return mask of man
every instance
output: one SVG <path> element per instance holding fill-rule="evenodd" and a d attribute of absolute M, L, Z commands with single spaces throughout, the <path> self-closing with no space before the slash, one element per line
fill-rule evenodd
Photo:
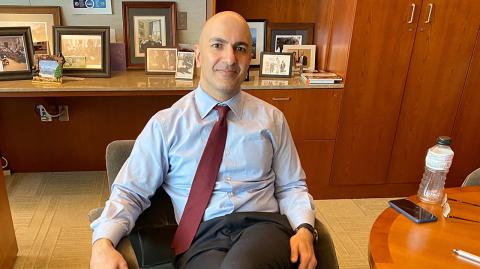
<path fill-rule="evenodd" d="M 149 206 L 149 199 L 158 187 L 163 187 L 171 198 L 179 227 L 172 243 L 177 255 L 177 267 L 182 268 L 292 268 L 292 264 L 298 263 L 300 268 L 315 268 L 316 262 L 313 247 L 314 237 L 311 230 L 314 220 L 313 200 L 307 191 L 304 174 L 285 118 L 278 109 L 242 91 L 240 86 L 246 75 L 251 58 L 251 37 L 247 23 L 239 14 L 232 12 L 222 12 L 209 19 L 202 30 L 195 54 L 197 64 L 201 69 L 199 87 L 182 98 L 170 108 L 161 111 L 153 116 L 137 139 L 131 154 L 119 173 L 112 187 L 112 193 L 101 217 L 91 225 L 94 229 L 91 268 L 126 268 L 126 263 L 114 247 L 118 241 L 132 229 L 138 215 Z M 202 222 L 197 225 L 191 218 L 197 195 L 205 192 L 197 186 L 208 181 L 201 176 L 214 170 L 214 181 L 205 207 L 199 215 Z M 204 160 L 214 144 L 225 141 L 219 154 L 214 154 L 212 158 L 220 161 L 215 169 L 216 161 Z M 211 169 L 205 172 L 204 161 Z M 190 233 L 194 225 L 192 237 L 185 235 Z M 215 139 L 210 139 L 215 132 Z"/>

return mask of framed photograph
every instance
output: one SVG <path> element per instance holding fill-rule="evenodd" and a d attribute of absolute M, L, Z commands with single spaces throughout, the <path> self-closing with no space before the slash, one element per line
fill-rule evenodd
<path fill-rule="evenodd" d="M 293 53 L 282 53 L 266 52 L 262 52 L 260 58 L 260 76 L 277 77 L 292 77 Z"/>
<path fill-rule="evenodd" d="M 73 0 L 73 8 L 72 13 L 75 14 L 112 14 L 111 0 Z"/>
<path fill-rule="evenodd" d="M 177 59 L 175 77 L 177 79 L 187 79 L 192 80 L 194 75 L 195 61 L 195 53 L 193 52 L 179 51 L 177 55 Z"/>
<path fill-rule="evenodd" d="M 250 65 L 251 66 L 258 67 L 260 63 L 260 53 L 264 51 L 265 50 L 266 38 L 266 20 L 247 20 L 252 38 L 253 43 L 252 52 L 252 59 Z"/>
<path fill-rule="evenodd" d="M 313 44 L 314 23 L 267 23 L 267 46 L 271 52 L 283 52 L 283 45 L 308 45 Z"/>
<path fill-rule="evenodd" d="M 65 75 L 86 77 L 111 77 L 110 60 L 109 27 L 75 26 L 59 26 L 54 28 L 54 44 L 55 54 L 61 53 L 66 60 L 63 66 L 63 72 Z"/>
<path fill-rule="evenodd" d="M 38 76 L 33 77 L 33 82 L 50 83 L 54 83 L 61 84 L 62 82 L 63 71 L 64 57 L 61 55 L 34 55 L 34 69 Z"/>
<path fill-rule="evenodd" d="M 315 61 L 316 49 L 316 45 L 284 45 L 283 48 L 283 52 L 289 53 L 293 53 L 293 57 L 294 67 L 298 67 L 302 65 L 303 63 L 305 70 L 312 71 L 312 73 L 315 69 Z"/>
<path fill-rule="evenodd" d="M 156 47 L 160 46 L 171 47 L 176 47 L 176 2 L 122 2 L 123 18 L 124 38 L 127 61 L 127 68 L 132 69 L 140 69 L 145 67 L 145 51 L 147 47 Z"/>
<path fill-rule="evenodd" d="M 61 25 L 61 14 L 60 7 L 56 6 L 6 6 L 0 5 L 0 27 L 30 27 L 35 54 L 48 54 L 53 53 L 53 39 L 52 26 L 57 26 Z"/>
<path fill-rule="evenodd" d="M 32 79 L 33 50 L 32 39 L 30 29 L 29 27 L 2 27 L 0 30 L 0 80 L 7 80 L 28 79 Z"/>
<path fill-rule="evenodd" d="M 176 70 L 177 58 L 177 48 L 163 47 L 147 47 L 145 50 L 146 55 L 145 68 L 145 74 L 174 74 Z"/>

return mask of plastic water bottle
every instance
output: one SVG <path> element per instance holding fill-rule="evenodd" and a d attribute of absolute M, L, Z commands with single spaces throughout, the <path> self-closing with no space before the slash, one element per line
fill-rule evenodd
<path fill-rule="evenodd" d="M 425 161 L 425 170 L 419 188 L 417 195 L 421 201 L 429 203 L 439 203 L 442 201 L 444 194 L 444 186 L 447 174 L 451 165 L 454 154 L 453 150 L 450 148 L 451 138 L 447 136 L 441 136 L 437 138 L 437 144 L 428 150 Z"/>

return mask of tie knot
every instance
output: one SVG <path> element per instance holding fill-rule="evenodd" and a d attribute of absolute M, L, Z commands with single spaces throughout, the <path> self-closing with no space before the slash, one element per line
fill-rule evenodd
<path fill-rule="evenodd" d="M 227 114 L 230 109 L 229 106 L 225 105 L 217 105 L 213 108 L 216 109 L 218 111 L 219 115 L 219 120 L 221 120 L 225 118 Z"/>

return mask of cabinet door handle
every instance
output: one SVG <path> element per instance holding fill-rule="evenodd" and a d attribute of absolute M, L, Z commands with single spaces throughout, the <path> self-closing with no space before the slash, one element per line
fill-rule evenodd
<path fill-rule="evenodd" d="M 413 23 L 414 19 L 415 10 L 416 6 L 413 2 L 411 5 L 411 13 L 409 21 L 406 23 L 410 24 Z"/>
<path fill-rule="evenodd" d="M 272 97 L 272 100 L 275 101 L 288 101 L 292 99 L 289 97 Z"/>
<path fill-rule="evenodd" d="M 433 3 L 429 3 L 428 5 L 429 7 L 429 11 L 427 21 L 426 19 L 425 24 L 427 24 L 431 22 L 431 18 L 433 7 Z"/>

